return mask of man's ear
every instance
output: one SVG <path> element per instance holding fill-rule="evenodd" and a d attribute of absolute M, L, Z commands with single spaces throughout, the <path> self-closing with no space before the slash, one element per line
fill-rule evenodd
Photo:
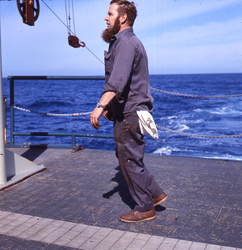
<path fill-rule="evenodd" d="M 124 24 L 127 20 L 127 14 L 125 13 L 123 13 L 120 17 L 119 19 L 121 24 Z"/>

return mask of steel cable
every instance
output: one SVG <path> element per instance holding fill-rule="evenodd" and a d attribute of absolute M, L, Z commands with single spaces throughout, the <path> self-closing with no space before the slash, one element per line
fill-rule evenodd
<path fill-rule="evenodd" d="M 69 25 L 66 25 L 56 13 L 44 2 L 44 0 L 42 0 L 42 1 L 46 6 L 61 22 L 68 30 L 69 31 L 75 36 L 77 35 L 67 26 Z M 90 49 L 85 45 L 85 48 L 92 54 L 94 54 L 92 55 L 96 57 L 96 59 L 97 59 L 103 64 L 105 63 Z M 81 43 L 83 42 L 79 40 Z"/>

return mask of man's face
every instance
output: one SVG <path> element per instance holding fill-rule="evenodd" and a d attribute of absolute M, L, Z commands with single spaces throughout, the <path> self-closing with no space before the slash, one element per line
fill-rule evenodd
<path fill-rule="evenodd" d="M 111 4 L 109 9 L 108 14 L 105 19 L 106 23 L 107 23 L 107 27 L 104 31 L 102 35 L 102 37 L 105 42 L 110 43 L 111 39 L 111 37 L 119 32 L 121 27 L 120 21 L 118 13 L 118 5 L 116 4 Z"/>
<path fill-rule="evenodd" d="M 107 29 L 112 29 L 114 27 L 116 19 L 117 19 L 118 15 L 118 4 L 111 4 L 109 9 L 108 14 L 105 19 L 107 25 Z"/>

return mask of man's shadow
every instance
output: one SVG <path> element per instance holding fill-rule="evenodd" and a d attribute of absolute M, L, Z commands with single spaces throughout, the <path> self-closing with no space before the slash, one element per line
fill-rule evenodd
<path fill-rule="evenodd" d="M 118 166 L 115 168 L 118 172 L 115 175 L 115 176 L 110 180 L 118 183 L 118 185 L 111 190 L 106 193 L 103 194 L 103 197 L 107 199 L 108 199 L 113 195 L 118 192 L 123 202 L 130 207 L 131 210 L 133 210 L 136 205 L 136 202 L 135 202 L 130 194 L 129 190 L 123 175 L 121 170 L 120 166 Z M 155 207 L 156 212 L 157 211 L 164 211 L 166 208 L 162 206 L 159 205 Z"/>

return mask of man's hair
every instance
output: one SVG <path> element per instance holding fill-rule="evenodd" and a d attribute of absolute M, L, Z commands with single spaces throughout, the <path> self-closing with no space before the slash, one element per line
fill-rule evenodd
<path fill-rule="evenodd" d="M 132 27 L 134 23 L 135 19 L 137 16 L 137 10 L 135 5 L 134 2 L 130 2 L 126 0 L 113 0 L 110 2 L 110 6 L 112 4 L 118 4 L 118 10 L 119 16 L 126 12 L 127 16 L 127 20 L 128 24 Z"/>

